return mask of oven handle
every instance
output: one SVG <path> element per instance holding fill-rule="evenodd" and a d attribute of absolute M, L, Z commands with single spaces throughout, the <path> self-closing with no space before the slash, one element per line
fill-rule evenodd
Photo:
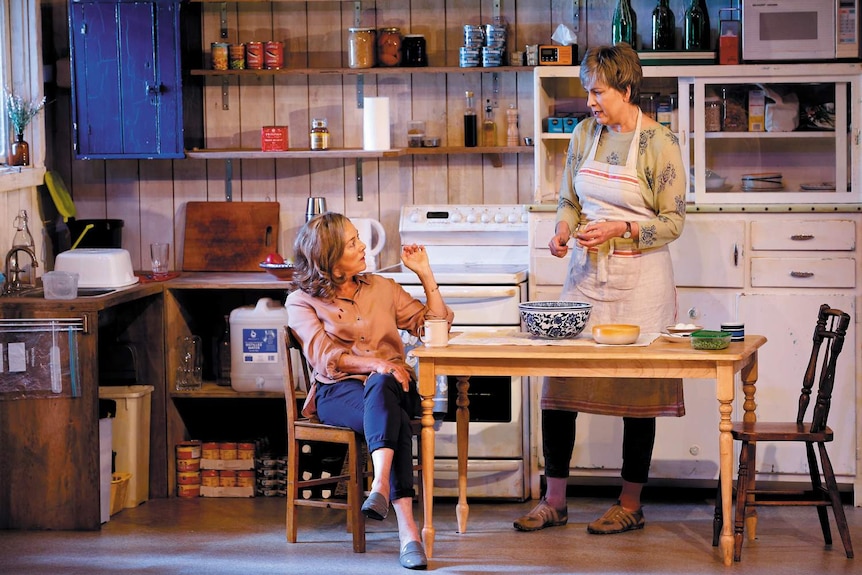
<path fill-rule="evenodd" d="M 445 301 L 460 299 L 468 299 L 473 300 L 482 298 L 489 299 L 520 298 L 520 289 L 516 286 L 472 286 L 468 287 L 440 286 L 440 291 L 441 295 Z M 402 286 L 412 297 L 425 301 L 425 293 L 422 286 Z"/>

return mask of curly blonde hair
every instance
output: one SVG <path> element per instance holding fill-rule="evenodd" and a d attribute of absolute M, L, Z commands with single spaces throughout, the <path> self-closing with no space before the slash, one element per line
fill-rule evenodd
<path fill-rule="evenodd" d="M 341 214 L 332 212 L 326 212 L 311 219 L 300 229 L 294 243 L 294 261 L 292 287 L 315 297 L 332 298 L 338 287 L 344 284 L 349 278 L 334 271 L 334 267 L 343 255 L 345 249 L 344 234 L 348 218 Z"/>

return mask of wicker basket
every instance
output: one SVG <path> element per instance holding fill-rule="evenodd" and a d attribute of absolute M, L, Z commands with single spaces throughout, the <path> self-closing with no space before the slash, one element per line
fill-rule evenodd
<path fill-rule="evenodd" d="M 110 498 L 110 516 L 114 515 L 123 509 L 131 477 L 131 473 L 115 472 L 112 476 Z"/>

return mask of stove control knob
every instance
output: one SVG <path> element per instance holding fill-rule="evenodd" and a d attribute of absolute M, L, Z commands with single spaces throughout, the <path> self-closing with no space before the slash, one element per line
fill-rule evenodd
<path fill-rule="evenodd" d="M 520 217 L 521 222 L 526 223 L 530 222 L 529 221 L 529 215 L 525 212 L 526 213 L 522 213 Z"/>
<path fill-rule="evenodd" d="M 461 214 L 457 212 L 453 212 L 450 216 L 450 221 L 454 223 L 456 223 L 461 222 L 463 218 Z"/>
<path fill-rule="evenodd" d="M 488 223 L 491 221 L 491 217 L 489 214 L 485 213 L 484 212 L 481 216 L 481 221 L 484 223 Z"/>
<path fill-rule="evenodd" d="M 419 222 L 420 220 L 420 216 L 419 212 L 413 211 L 415 212 L 411 213 L 409 217 L 410 221 L 414 222 Z"/>
<path fill-rule="evenodd" d="M 472 213 L 470 213 L 467 217 L 467 222 L 471 223 L 475 223 L 477 222 L 477 218 L 476 214 Z"/>
<path fill-rule="evenodd" d="M 501 213 L 497 213 L 494 217 L 494 221 L 497 223 L 503 223 L 507 220 L 506 219 L 505 215 Z"/>

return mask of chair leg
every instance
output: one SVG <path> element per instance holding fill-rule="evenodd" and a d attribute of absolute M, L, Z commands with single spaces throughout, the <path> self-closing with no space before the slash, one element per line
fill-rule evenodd
<path fill-rule="evenodd" d="M 825 490 L 822 485 L 820 473 L 820 468 L 817 461 L 812 443 L 806 441 L 805 446 L 812 489 L 814 496 L 826 498 L 832 494 L 825 494 Z M 832 545 L 832 539 L 826 506 L 818 506 L 816 508 L 820 525 L 826 547 Z"/>
<path fill-rule="evenodd" d="M 721 488 L 721 475 L 719 475 L 718 484 L 716 490 L 716 494 L 713 523 L 713 533 L 712 546 L 716 547 L 719 545 L 720 533 L 723 527 L 722 510 L 722 504 L 723 502 Z"/>
<path fill-rule="evenodd" d="M 853 558 L 854 555 L 851 542 L 849 529 L 840 497 L 832 466 L 824 444 L 818 443 L 823 472 L 836 523 L 845 550 L 846 558 Z"/>
<path fill-rule="evenodd" d="M 299 442 L 294 440 L 288 449 L 287 460 L 287 465 L 288 469 L 286 491 L 286 538 L 288 542 L 293 543 L 297 541 L 297 516 L 295 501 L 299 496 L 298 484 L 299 454 Z"/>
<path fill-rule="evenodd" d="M 364 474 L 358 439 L 354 439 L 348 446 L 348 459 L 351 472 L 351 477 L 347 487 L 348 509 L 348 527 L 352 531 L 353 541 L 353 549 L 355 553 L 364 553 L 366 549 L 365 519 L 361 512 Z"/>
<path fill-rule="evenodd" d="M 744 535 L 745 518 L 747 509 L 746 505 L 748 496 L 750 465 L 753 465 L 753 444 L 744 441 L 741 446 L 738 475 L 734 523 L 734 561 L 740 561 Z"/>

